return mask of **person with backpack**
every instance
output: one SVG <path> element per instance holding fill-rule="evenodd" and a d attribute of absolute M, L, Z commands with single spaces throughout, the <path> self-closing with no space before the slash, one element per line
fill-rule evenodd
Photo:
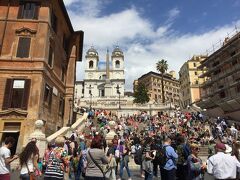
<path fill-rule="evenodd" d="M 162 144 L 160 136 L 155 136 L 153 146 L 152 144 L 152 149 L 155 150 L 156 154 L 155 157 L 152 162 L 153 162 L 153 175 L 156 177 L 158 177 L 158 167 L 160 171 L 160 162 L 159 164 L 160 153 L 159 153 L 162 147 Z"/>
<path fill-rule="evenodd" d="M 176 178 L 176 169 L 177 169 L 176 165 L 176 161 L 178 157 L 178 155 L 175 151 L 173 147 L 171 145 L 171 139 L 168 137 L 166 137 L 164 141 L 163 147 L 162 148 L 160 152 L 161 154 L 160 162 L 161 168 L 161 180 L 175 180 Z"/>
<path fill-rule="evenodd" d="M 153 152 L 151 149 L 152 140 L 149 136 L 148 138 L 146 138 L 144 146 L 143 154 L 142 169 L 144 170 L 145 174 L 145 180 L 152 180 L 153 178 L 153 165 L 152 160 L 154 160 L 155 156 L 154 150 Z"/>
<path fill-rule="evenodd" d="M 63 146 L 64 146 L 64 144 L 65 138 L 62 136 L 58 136 L 55 140 L 55 147 L 54 147 L 49 155 L 49 159 L 47 165 L 46 172 L 45 170 L 44 180 L 64 180 L 64 173 L 67 173 L 68 175 L 69 169 L 69 157 L 66 151 Z"/>
<path fill-rule="evenodd" d="M 188 146 L 185 142 L 185 140 L 183 136 L 179 136 L 178 138 L 177 136 L 177 152 L 178 156 L 177 163 L 177 172 L 176 170 L 177 178 L 180 180 L 185 180 L 187 176 L 188 168 L 187 163 L 187 159 L 190 154 L 190 151 Z"/>
<path fill-rule="evenodd" d="M 123 172 L 124 166 L 126 170 L 129 178 L 128 179 L 128 180 L 132 180 L 131 177 L 131 172 L 128 165 L 129 161 L 129 155 L 130 149 L 126 144 L 125 145 L 123 141 L 121 141 L 119 146 L 120 158 L 120 178 L 117 179 L 120 180 L 121 180 L 123 176 Z"/>

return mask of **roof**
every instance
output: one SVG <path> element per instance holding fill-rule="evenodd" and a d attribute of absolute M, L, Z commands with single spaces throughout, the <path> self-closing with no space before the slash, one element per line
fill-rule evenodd
<path fill-rule="evenodd" d="M 151 71 L 143 75 L 139 78 L 138 79 L 138 80 L 151 75 L 157 76 L 161 77 L 161 74 L 160 73 L 156 73 L 156 72 Z M 170 80 L 177 81 L 178 83 L 178 80 L 174 78 L 173 78 L 171 74 L 165 73 L 167 74 L 163 74 L 163 77 Z"/>
<path fill-rule="evenodd" d="M 240 32 L 237 33 L 232 37 L 225 42 L 227 43 L 224 43 L 222 47 L 221 47 L 217 50 L 211 54 L 201 62 L 201 66 L 200 64 L 199 68 L 203 68 L 205 65 L 206 64 L 211 61 L 211 59 L 218 55 L 222 52 L 223 52 L 224 49 L 229 47 L 233 42 L 240 38 Z"/>

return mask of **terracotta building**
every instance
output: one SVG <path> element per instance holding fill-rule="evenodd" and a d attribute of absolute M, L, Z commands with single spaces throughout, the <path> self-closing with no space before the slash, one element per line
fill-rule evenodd
<path fill-rule="evenodd" d="M 208 79 L 201 87 L 201 101 L 197 104 L 202 108 L 206 109 L 210 116 L 224 116 L 234 120 L 239 120 L 240 114 L 240 33 L 236 33 L 231 39 L 226 39 L 222 47 L 207 57 L 201 64 L 200 68 L 202 69 L 207 68 L 206 72 L 199 76 Z"/>
<path fill-rule="evenodd" d="M 30 135 L 34 129 L 34 122 L 38 119 L 45 121 L 45 134 L 49 135 L 71 122 L 72 114 L 72 106 L 73 100 L 76 65 L 76 61 L 82 61 L 83 31 L 74 31 L 65 7 L 62 0 L 54 1 L 41 0 L 29 1 L 12 1 L 2 0 L 0 3 L 0 139 L 2 143 L 6 136 L 14 136 L 17 140 L 17 153 L 21 150 L 22 145 L 26 144 Z"/>
<path fill-rule="evenodd" d="M 161 81 L 161 74 L 154 72 L 150 72 L 141 76 L 137 81 L 138 84 L 143 84 L 147 87 L 149 95 L 151 101 L 158 103 L 160 103 L 162 102 L 162 98 L 161 87 L 162 86 Z M 174 71 L 171 71 L 171 74 L 169 73 L 164 74 L 164 84 L 165 100 L 166 102 L 164 103 L 170 103 L 173 105 L 179 106 L 179 90 L 180 86 L 179 82 L 174 75 L 175 75 Z M 137 82 L 135 81 L 134 81 L 135 83 Z"/>
<path fill-rule="evenodd" d="M 204 78 L 199 78 L 199 75 L 203 73 L 203 70 L 198 69 L 198 68 L 200 64 L 206 57 L 206 56 L 201 55 L 199 56 L 193 56 L 191 59 L 184 63 L 180 69 L 179 73 L 180 89 L 180 96 L 181 102 L 180 104 L 181 108 L 185 108 L 190 105 L 194 103 L 200 99 L 200 85 L 204 82 Z"/>

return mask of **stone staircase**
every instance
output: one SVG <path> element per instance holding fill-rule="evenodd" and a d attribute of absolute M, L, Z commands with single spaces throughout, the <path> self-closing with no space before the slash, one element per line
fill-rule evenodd
<path fill-rule="evenodd" d="M 208 153 L 208 146 L 206 145 L 202 145 L 204 146 L 200 146 L 200 151 L 198 155 L 202 160 L 204 162 L 206 162 L 207 159 L 209 154 Z"/>

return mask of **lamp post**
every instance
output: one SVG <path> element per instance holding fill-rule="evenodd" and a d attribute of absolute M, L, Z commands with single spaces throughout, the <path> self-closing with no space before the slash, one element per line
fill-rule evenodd
<path fill-rule="evenodd" d="M 92 89 L 91 85 L 89 85 L 89 89 L 90 101 L 90 108 L 91 110 L 92 102 L 92 93 L 91 89 Z"/>
<path fill-rule="evenodd" d="M 121 94 L 119 89 L 120 89 L 119 85 L 117 85 L 116 90 L 117 88 L 117 92 L 119 96 L 119 111 L 121 109 L 120 102 L 120 94 Z"/>
<path fill-rule="evenodd" d="M 69 126 L 70 128 L 71 124 L 71 119 L 72 105 L 72 98 L 69 98 L 69 118 L 67 126 Z"/>

